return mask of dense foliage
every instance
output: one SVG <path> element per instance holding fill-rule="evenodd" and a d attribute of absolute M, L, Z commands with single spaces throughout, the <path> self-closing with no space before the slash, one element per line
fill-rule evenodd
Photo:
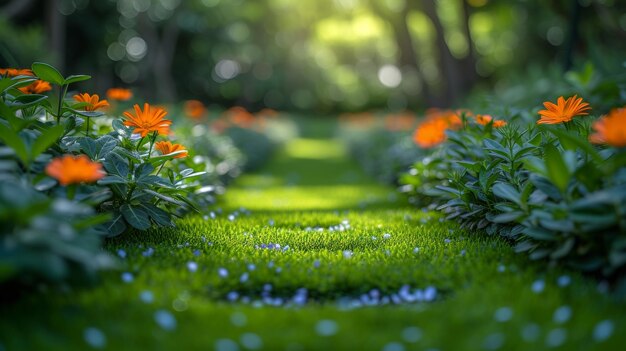
<path fill-rule="evenodd" d="M 420 161 L 402 178 L 412 192 L 428 196 L 440 205 L 450 219 L 457 219 L 466 227 L 485 230 L 492 235 L 496 233 L 516 241 L 516 251 L 526 252 L 534 259 L 546 259 L 553 263 L 561 262 L 584 271 L 600 273 L 605 276 L 623 276 L 626 265 L 626 155 L 623 145 L 624 109 L 616 109 L 592 124 L 593 118 L 576 116 L 587 114 L 584 107 L 576 111 L 573 99 L 557 106 L 546 103 L 547 110 L 539 111 L 545 115 L 537 123 L 528 121 L 529 112 L 508 115 L 509 125 L 495 129 L 493 121 L 483 125 L 475 119 L 463 114 L 463 126 L 458 130 L 448 130 L 446 140 L 431 156 Z M 611 140 L 611 133 L 619 135 Z M 590 136 L 593 129 L 597 132 Z"/>
<path fill-rule="evenodd" d="M 185 129 L 172 129 L 165 107 L 137 104 L 121 118 L 115 117 L 117 108 L 130 98 L 130 92 L 122 90 L 109 91 L 109 101 L 100 99 L 99 95 L 75 94 L 71 100 L 66 97 L 70 85 L 90 79 L 83 75 L 63 76 L 52 66 L 42 63 L 34 63 L 31 69 L 1 69 L 0 74 L 0 177 L 2 181 L 0 208 L 2 235 L 0 244 L 1 280 L 18 276 L 29 281 L 33 276 L 24 273 L 38 273 L 52 280 L 61 280 L 70 276 L 70 267 L 89 272 L 112 266 L 113 261 L 99 249 L 102 238 L 119 235 L 131 229 L 143 231 L 155 227 L 173 227 L 174 218 L 190 211 L 198 211 L 213 203 L 215 194 L 247 165 L 245 157 L 255 160 L 256 166 L 270 155 L 270 147 L 245 150 L 243 156 L 231 138 L 206 132 L 201 124 Z M 270 144 L 265 135 L 257 132 L 240 135 L 247 143 Z M 188 137 L 189 146 L 173 143 L 174 138 Z M 54 98 L 46 94 L 53 89 L 59 92 Z"/>
<path fill-rule="evenodd" d="M 507 107 L 504 101 L 481 97 L 480 102 L 470 101 L 474 111 L 493 113 L 497 118 L 464 110 L 429 110 L 413 134 L 413 140 L 417 145 L 411 152 L 415 161 L 408 171 L 400 171 L 401 190 L 409 195 L 410 201 L 419 206 L 437 207 L 465 227 L 503 236 L 513 242 L 517 251 L 527 253 L 533 259 L 540 259 L 608 277 L 622 277 L 626 269 L 626 152 L 624 148 L 626 119 L 623 108 L 626 85 L 621 76 L 602 76 L 590 64 L 579 72 L 569 72 L 558 91 L 581 91 L 589 105 L 582 98 L 558 99 L 557 103 L 546 102 L 538 120 L 535 107 L 525 108 L 518 106 L 533 98 L 539 101 L 541 92 L 529 90 Z M 358 160 L 368 168 L 397 170 L 398 158 L 383 150 L 394 150 L 406 144 L 408 136 L 396 133 L 395 138 L 379 138 L 387 133 L 371 127 L 354 140 L 347 138 Z M 484 100 L 499 104 L 485 105 Z M 394 177 L 385 177 L 385 181 L 393 181 Z M 378 150 L 376 154 L 365 150 Z"/>

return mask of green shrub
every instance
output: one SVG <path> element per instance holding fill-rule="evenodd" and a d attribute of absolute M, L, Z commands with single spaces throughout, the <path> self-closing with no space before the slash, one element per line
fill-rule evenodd
<path fill-rule="evenodd" d="M 523 114 L 510 116 L 509 125 L 494 129 L 492 123 L 481 125 L 472 118 L 463 117 L 463 127 L 458 131 L 446 130 L 447 139 L 428 156 L 415 164 L 410 172 L 402 176 L 403 190 L 416 198 L 437 203 L 439 209 L 445 211 L 448 219 L 458 220 L 464 227 L 484 230 L 490 234 L 499 234 L 514 241 L 517 251 L 528 253 L 531 258 L 548 260 L 552 264 L 562 263 L 587 272 L 598 273 L 608 277 L 618 277 L 626 273 L 626 151 L 623 147 L 597 146 L 588 141 L 593 117 L 576 117 L 570 122 L 548 125 L 527 124 Z M 626 114 L 621 109 L 622 117 L 626 123 Z"/>

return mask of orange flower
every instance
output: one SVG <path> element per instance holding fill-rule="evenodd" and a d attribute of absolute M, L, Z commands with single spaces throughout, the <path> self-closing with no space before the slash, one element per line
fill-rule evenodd
<path fill-rule="evenodd" d="M 85 111 L 95 111 L 101 108 L 104 108 L 109 106 L 108 100 L 100 100 L 98 94 L 91 95 L 87 93 L 76 95 L 72 97 L 78 102 L 83 102 L 88 104 L 84 108 Z"/>
<path fill-rule="evenodd" d="M 175 155 L 174 158 L 183 158 L 187 156 L 188 154 L 184 146 L 180 144 L 172 144 L 171 142 L 167 141 L 161 141 L 155 143 L 155 148 L 159 151 L 160 151 L 162 155 L 166 155 L 179 151 L 185 151 L 185 152 Z"/>
<path fill-rule="evenodd" d="M 508 123 L 507 122 L 503 120 L 494 120 L 492 116 L 488 115 L 481 115 L 479 114 L 475 116 L 475 118 L 476 122 L 481 125 L 488 125 L 490 122 L 494 128 L 499 128 L 504 126 Z"/>
<path fill-rule="evenodd" d="M 226 111 L 230 122 L 240 127 L 244 128 L 248 128 L 252 126 L 255 122 L 255 117 L 243 107 L 235 106 Z"/>
<path fill-rule="evenodd" d="M 139 133 L 143 138 L 152 132 L 156 132 L 162 135 L 167 135 L 169 132 L 169 127 L 173 121 L 165 119 L 164 118 L 168 112 L 163 108 L 157 107 L 152 107 L 147 103 L 145 103 L 143 112 L 137 103 L 134 106 L 134 115 L 130 112 L 124 112 L 124 117 L 126 118 L 125 125 L 135 127 L 134 133 Z"/>
<path fill-rule="evenodd" d="M 590 141 L 594 143 L 601 143 L 610 145 L 616 147 L 626 147 L 626 106 L 611 110 L 608 115 L 604 116 L 593 123 L 593 129 L 597 132 L 589 136 Z"/>
<path fill-rule="evenodd" d="M 258 112 L 257 111 L 257 115 L 260 116 L 271 118 L 271 117 L 275 117 L 279 115 L 278 111 L 269 108 L 265 108 Z"/>
<path fill-rule="evenodd" d="M 132 91 L 130 89 L 118 88 L 111 88 L 107 90 L 106 94 L 108 99 L 111 100 L 126 101 L 131 99 L 133 95 Z"/>
<path fill-rule="evenodd" d="M 85 155 L 71 156 L 73 155 L 64 155 L 63 157 L 55 158 L 47 165 L 45 170 L 48 175 L 58 180 L 61 185 L 75 184 L 85 182 L 91 183 L 96 181 L 105 176 L 101 164 L 97 162 L 93 162 Z"/>
<path fill-rule="evenodd" d="M 384 119 L 384 125 L 387 130 L 394 131 L 402 131 L 411 130 L 414 128 L 416 121 L 416 117 L 408 112 L 403 112 L 405 113 L 387 115 Z"/>
<path fill-rule="evenodd" d="M 446 140 L 445 132 L 449 127 L 449 123 L 444 119 L 438 118 L 424 121 L 423 123 L 419 125 L 414 134 L 414 140 L 417 145 L 423 148 L 431 148 L 440 144 Z"/>
<path fill-rule="evenodd" d="M 8 77 L 13 77 L 21 75 L 33 76 L 33 72 L 29 69 L 25 69 L 5 68 L 0 68 L 0 75 L 2 75 Z"/>
<path fill-rule="evenodd" d="M 205 114 L 206 112 L 206 108 L 202 102 L 198 100 L 189 100 L 184 103 L 184 110 L 186 115 L 195 120 L 201 119 Z"/>
<path fill-rule="evenodd" d="M 538 112 L 541 117 L 537 124 L 557 124 L 571 121 L 575 116 L 584 115 L 588 115 L 587 111 L 591 109 L 588 103 L 584 102 L 582 98 L 578 98 L 576 94 L 566 100 L 561 95 L 557 100 L 557 104 L 550 102 L 544 102 L 545 109 Z"/>
<path fill-rule="evenodd" d="M 44 92 L 50 91 L 52 89 L 51 84 L 47 82 L 42 80 L 37 80 L 27 86 L 18 88 L 21 91 L 25 94 L 40 94 Z"/>
<path fill-rule="evenodd" d="M 431 110 L 427 112 L 427 118 L 419 125 L 414 134 L 414 142 L 419 146 L 423 148 L 431 148 L 440 144 L 446 140 L 445 130 L 455 130 L 462 127 L 462 121 L 454 111 L 438 111 Z"/>
<path fill-rule="evenodd" d="M 507 122 L 503 120 L 495 120 L 492 126 L 495 128 L 500 128 L 505 126 L 506 124 L 507 126 Z"/>
<path fill-rule="evenodd" d="M 478 124 L 485 125 L 489 124 L 493 120 L 492 116 L 488 115 L 483 115 L 479 114 L 475 116 L 475 119 Z"/>

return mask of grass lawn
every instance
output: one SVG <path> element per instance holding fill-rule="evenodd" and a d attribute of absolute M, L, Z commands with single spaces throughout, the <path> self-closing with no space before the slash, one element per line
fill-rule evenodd
<path fill-rule="evenodd" d="M 513 252 L 511 245 L 496 237 L 460 230 L 455 223 L 443 221 L 440 215 L 412 208 L 391 188 L 374 183 L 346 155 L 341 142 L 330 138 L 328 133 L 316 133 L 290 142 L 261 172 L 242 176 L 228 191 L 212 215 L 189 217 L 179 221 L 176 229 L 124 235 L 106 244 L 111 252 L 122 255 L 123 271 L 103 274 L 102 283 L 87 288 L 44 290 L 17 298 L 0 306 L 0 350 L 82 350 L 94 348 L 113 350 L 341 350 L 527 350 L 550 349 L 575 350 L 615 350 L 626 344 L 626 307 L 599 290 L 597 282 L 566 271 L 548 270 Z"/>

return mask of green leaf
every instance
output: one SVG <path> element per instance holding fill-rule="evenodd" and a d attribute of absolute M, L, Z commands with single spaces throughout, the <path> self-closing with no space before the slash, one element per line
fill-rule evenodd
<path fill-rule="evenodd" d="M 7 120 L 13 129 L 18 131 L 23 129 L 28 123 L 28 122 L 20 118 L 16 117 L 14 110 L 10 108 L 6 105 L 0 102 L 0 117 L 1 117 Z"/>
<path fill-rule="evenodd" d="M 177 199 L 185 203 L 189 208 L 197 213 L 199 213 L 201 212 L 196 203 L 189 198 L 185 197 L 186 196 L 176 195 Z"/>
<path fill-rule="evenodd" d="M 575 239 L 573 238 L 568 238 L 564 243 L 550 254 L 550 258 L 555 259 L 559 259 L 564 257 L 568 255 L 574 247 L 575 243 Z"/>
<path fill-rule="evenodd" d="M 67 85 L 91 79 L 91 76 L 87 75 L 70 75 L 64 79 L 63 84 Z"/>
<path fill-rule="evenodd" d="M 154 170 L 154 166 L 151 165 L 153 164 L 147 163 L 142 163 L 144 164 L 139 165 L 135 171 L 135 179 L 138 181 L 142 180 L 142 179 L 151 174 Z"/>
<path fill-rule="evenodd" d="M 147 212 L 150 217 L 157 225 L 170 227 L 174 226 L 169 214 L 165 211 L 151 204 L 146 204 L 144 203 L 140 205 Z"/>
<path fill-rule="evenodd" d="M 64 134 L 65 128 L 63 125 L 56 125 L 42 132 L 40 136 L 36 139 L 32 145 L 30 155 L 32 160 L 49 148 L 53 144 Z"/>
<path fill-rule="evenodd" d="M 2 123 L 0 123 L 0 138 L 5 144 L 13 149 L 18 157 L 22 162 L 24 164 L 28 164 L 29 158 L 29 153 L 25 142 L 20 137 L 18 133 L 14 131 L 10 128 Z"/>
<path fill-rule="evenodd" d="M 96 140 L 97 152 L 97 158 L 100 159 L 107 157 L 108 154 L 113 151 L 118 144 L 118 140 L 114 138 L 109 135 L 104 135 Z"/>
<path fill-rule="evenodd" d="M 105 168 L 108 173 L 120 176 L 127 179 L 129 172 L 129 166 L 128 161 L 116 153 L 112 152 L 108 156 L 104 161 L 103 164 Z"/>
<path fill-rule="evenodd" d="M 488 218 L 491 222 L 496 223 L 503 223 L 518 222 L 518 219 L 524 216 L 524 213 L 519 211 L 513 211 L 515 212 L 511 212 L 499 214 L 494 216 L 490 218 Z"/>
<path fill-rule="evenodd" d="M 150 228 L 151 224 L 147 212 L 138 206 L 133 206 L 125 204 L 120 207 L 120 211 L 124 217 L 125 220 L 133 227 L 140 230 L 146 230 Z"/>
<path fill-rule="evenodd" d="M 491 139 L 486 138 L 483 142 L 486 149 L 490 150 L 499 151 L 503 153 L 508 154 L 508 151 L 499 143 L 498 142 Z"/>
<path fill-rule="evenodd" d="M 557 239 L 555 235 L 550 231 L 544 229 L 533 227 L 529 227 L 531 228 L 526 228 L 521 232 L 525 235 L 533 239 L 539 240 L 542 241 L 556 241 Z"/>
<path fill-rule="evenodd" d="M 549 144 L 545 146 L 545 163 L 548 177 L 553 184 L 563 193 L 565 193 L 570 180 L 571 174 L 567 165 L 558 149 L 553 145 Z"/>
<path fill-rule="evenodd" d="M 113 218 L 108 222 L 103 225 L 104 232 L 107 232 L 109 237 L 111 237 L 119 235 L 125 231 L 127 226 L 126 226 L 123 215 L 117 211 L 113 213 Z"/>
<path fill-rule="evenodd" d="M 152 195 L 160 199 L 173 204 L 180 206 L 185 206 L 185 202 L 181 201 L 178 200 L 174 198 L 157 192 L 150 189 L 143 189 L 144 192 L 148 194 Z"/>
<path fill-rule="evenodd" d="M 119 155 L 124 156 L 130 159 L 134 162 L 138 163 L 142 162 L 141 156 L 137 152 L 133 151 L 131 151 L 123 147 L 119 146 L 114 148 L 115 153 Z"/>
<path fill-rule="evenodd" d="M 20 79 L 14 78 L 4 78 L 0 79 L 0 93 L 2 93 L 10 89 L 22 87 L 28 85 L 37 80 L 37 79 L 33 77 L 33 78 Z"/>
<path fill-rule="evenodd" d="M 108 175 L 110 176 L 106 176 L 96 182 L 99 185 L 122 184 L 127 184 L 128 180 L 117 175 Z"/>
<path fill-rule="evenodd" d="M 550 129 L 549 132 L 556 136 L 563 145 L 569 144 L 570 145 L 574 145 L 578 147 L 590 156 L 591 156 L 594 161 L 598 163 L 603 163 L 604 159 L 597 150 L 587 139 L 583 138 L 578 135 L 575 135 L 566 131 L 554 129 Z"/>
<path fill-rule="evenodd" d="M 39 62 L 34 62 L 31 67 L 36 76 L 43 80 L 60 86 L 64 84 L 65 79 L 57 69 L 50 65 L 45 63 Z"/>
<path fill-rule="evenodd" d="M 97 151 L 97 147 L 96 142 L 92 139 L 88 137 L 81 137 L 77 140 L 80 146 L 82 151 L 93 160 L 95 160 L 96 153 Z"/>
<path fill-rule="evenodd" d="M 86 111 L 72 108 L 73 109 L 68 109 L 73 113 L 84 117 L 95 118 L 100 117 L 104 115 L 104 113 L 100 111 Z"/>
<path fill-rule="evenodd" d="M 40 103 L 49 97 L 45 95 L 35 94 L 24 94 L 26 95 L 21 95 L 17 97 L 12 101 L 5 103 L 11 107 L 20 109 L 35 105 Z"/>
<path fill-rule="evenodd" d="M 112 122 L 112 127 L 117 134 L 125 138 L 130 138 L 131 135 L 134 128 L 125 126 L 122 119 L 117 119 Z"/>
<path fill-rule="evenodd" d="M 520 193 L 512 186 L 508 183 L 498 182 L 493 187 L 493 194 L 501 198 L 506 199 L 519 205 L 522 206 L 521 197 Z"/>
<path fill-rule="evenodd" d="M 200 172 L 195 172 L 187 175 L 182 178 L 184 179 L 188 179 L 200 176 L 207 174 L 207 172 L 205 171 L 198 171 Z"/>
<path fill-rule="evenodd" d="M 77 125 L 76 118 L 75 116 L 71 116 L 69 117 L 64 119 L 64 121 L 62 122 L 65 128 L 65 134 L 69 134 L 71 132 L 75 129 Z"/>
<path fill-rule="evenodd" d="M 178 150 L 180 151 L 173 152 L 169 154 L 159 156 L 151 157 L 149 161 L 154 165 L 159 165 L 169 160 L 174 159 L 175 156 L 181 154 L 189 152 L 186 150 Z"/>

